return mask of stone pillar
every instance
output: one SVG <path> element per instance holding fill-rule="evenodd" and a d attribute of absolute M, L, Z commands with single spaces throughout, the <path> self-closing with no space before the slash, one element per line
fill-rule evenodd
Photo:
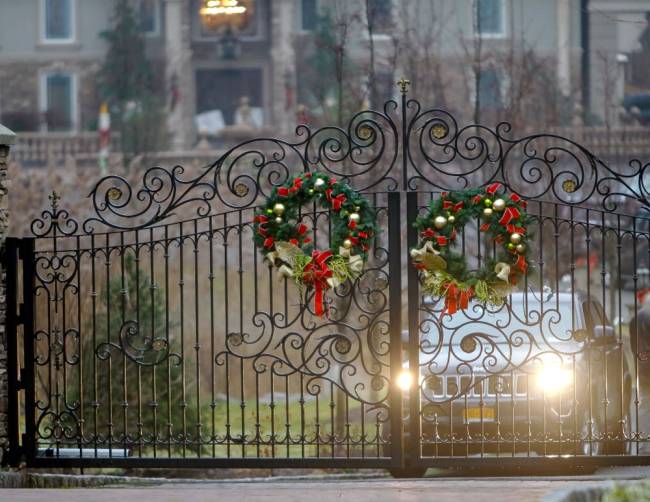
<path fill-rule="evenodd" d="M 192 4 L 191 0 L 165 0 L 166 85 L 169 91 L 168 129 L 171 134 L 171 149 L 175 151 L 187 150 L 195 145 L 195 128 L 194 124 L 195 106 L 195 82 L 192 64 L 191 27 Z"/>
<path fill-rule="evenodd" d="M 274 128 L 283 133 L 291 132 L 296 125 L 296 108 L 297 90 L 296 79 L 295 54 L 293 43 L 293 36 L 295 25 L 294 15 L 296 11 L 294 0 L 271 0 L 271 7 L 271 58 L 272 62 L 271 71 L 271 117 L 264 120 L 268 124 L 272 124 Z"/>
<path fill-rule="evenodd" d="M 6 282 L 4 269 L 0 265 L 0 462 L 2 461 L 3 453 L 8 444 L 8 392 L 7 353 L 7 344 L 5 324 L 6 318 Z M 10 146 L 15 143 L 16 134 L 0 124 L 0 253 L 4 253 L 4 245 L 7 234 L 9 213 L 8 208 L 7 163 Z"/>
<path fill-rule="evenodd" d="M 557 0 L 557 8 L 556 12 L 557 20 L 557 76 L 559 88 L 562 94 L 566 97 L 571 95 L 571 58 L 570 35 L 571 15 L 570 0 Z"/>

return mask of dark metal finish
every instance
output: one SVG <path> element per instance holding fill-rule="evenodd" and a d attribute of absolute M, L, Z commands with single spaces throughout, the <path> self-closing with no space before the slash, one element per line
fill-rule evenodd
<path fill-rule="evenodd" d="M 91 192 L 93 214 L 76 220 L 53 193 L 50 209 L 31 225 L 35 239 L 9 240 L 5 260 L 8 269 L 11 407 L 11 463 L 16 464 L 22 455 L 31 466 L 234 467 L 379 467 L 402 468 L 499 463 L 646 464 L 643 448 L 650 438 L 639 418 L 646 395 L 640 377 L 645 369 L 632 354 L 633 342 L 623 325 L 607 321 L 640 309 L 634 295 L 645 286 L 642 270 L 649 267 L 650 167 L 637 160 L 625 166 L 608 166 L 573 140 L 543 133 L 517 138 L 504 122 L 493 129 L 475 125 L 461 126 L 447 111 L 422 109 L 417 101 L 407 99 L 405 79 L 400 104 L 389 100 L 382 111 L 358 112 L 346 128 L 298 129 L 296 142 L 264 137 L 238 145 L 202 170 L 150 168 L 138 183 L 114 175 L 102 178 Z M 440 191 L 464 189 L 497 180 L 527 200 L 533 238 L 529 256 L 535 266 L 502 309 L 472 308 L 450 319 L 435 299 L 422 298 L 417 273 L 406 257 L 418 238 L 410 223 Z M 272 188 L 307 170 L 321 170 L 346 181 L 369 198 L 385 231 L 377 236 L 363 276 L 332 291 L 329 319 L 313 316 L 312 290 L 301 295 L 292 283 L 279 279 L 252 244 L 253 212 Z M 494 252 L 494 244 L 478 242 L 478 221 L 462 231 L 459 245 L 473 268 Z M 327 248 L 330 234 L 329 214 L 313 205 L 302 209 L 302 219 L 312 228 L 316 247 Z M 557 396 L 534 386 L 547 359 L 557 364 L 568 381 Z M 396 385 L 404 365 L 416 381 L 407 393 Z"/>

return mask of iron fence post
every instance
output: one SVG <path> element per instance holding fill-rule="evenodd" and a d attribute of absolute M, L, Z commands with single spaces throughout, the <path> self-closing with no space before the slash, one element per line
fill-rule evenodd
<path fill-rule="evenodd" d="M 401 243 L 400 192 L 390 192 L 388 196 L 389 272 L 389 315 L 390 337 L 390 413 L 391 435 L 391 448 L 392 466 L 397 467 L 403 467 L 404 457 L 403 429 L 402 391 L 397 384 L 402 365 L 401 329 L 402 323 L 402 285 L 401 276 L 402 268 Z"/>
<path fill-rule="evenodd" d="M 14 467 L 19 466 L 20 456 L 19 425 L 18 390 L 19 386 L 18 374 L 17 313 L 18 273 L 18 252 L 19 240 L 14 238 L 8 238 L 5 243 L 5 247 L 2 259 L 2 267 L 6 272 L 6 310 L 5 335 L 7 355 L 7 378 L 8 390 L 7 429 L 8 441 L 7 458 L 2 459 L 4 464 Z"/>
<path fill-rule="evenodd" d="M 409 370 L 412 376 L 413 384 L 410 389 L 409 398 L 409 437 L 410 441 L 409 448 L 409 459 L 413 461 L 419 460 L 420 456 L 421 430 L 420 418 L 419 355 L 419 306 L 420 300 L 418 271 L 412 266 L 407 266 L 408 296 L 408 348 Z M 418 214 L 418 192 L 408 192 L 406 197 L 407 245 L 407 252 L 417 245 L 417 233 L 413 224 Z"/>
<path fill-rule="evenodd" d="M 23 273 L 23 302 L 20 308 L 20 313 L 23 329 L 24 374 L 23 379 L 23 384 L 25 391 L 25 435 L 23 439 L 23 449 L 28 463 L 36 457 L 35 392 L 35 383 L 34 366 L 35 362 L 34 351 L 34 319 L 36 314 L 34 301 L 35 289 L 35 238 L 22 238 L 20 242 L 20 255 L 23 265 L 22 269 Z"/>

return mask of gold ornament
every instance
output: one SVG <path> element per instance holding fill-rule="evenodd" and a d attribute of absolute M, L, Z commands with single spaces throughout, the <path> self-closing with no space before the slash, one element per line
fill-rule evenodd
<path fill-rule="evenodd" d="M 496 199 L 492 204 L 492 206 L 494 210 L 499 212 L 504 210 L 506 206 L 506 204 L 505 200 L 501 199 Z"/>
<path fill-rule="evenodd" d="M 275 218 L 275 222 L 279 224 L 283 222 L 283 219 L 279 216 Z"/>
<path fill-rule="evenodd" d="M 450 223 L 454 223 L 455 221 L 455 217 L 453 215 L 449 215 L 451 216 L 448 216 L 447 221 Z"/>
<path fill-rule="evenodd" d="M 360 207 L 359 206 L 355 206 L 354 209 L 354 211 L 359 211 L 360 209 Z"/>
<path fill-rule="evenodd" d="M 525 245 L 520 243 L 520 244 L 517 245 L 515 249 L 518 253 L 524 253 L 526 249 L 526 247 Z"/>
<path fill-rule="evenodd" d="M 518 244 L 521 242 L 522 238 L 521 234 L 514 232 L 516 233 L 511 234 L 510 237 L 510 242 L 515 243 L 513 244 Z"/>
<path fill-rule="evenodd" d="M 510 266 L 507 264 L 503 262 L 498 262 L 495 266 L 495 267 L 494 271 L 498 279 L 508 282 L 508 280 L 510 272 Z"/>
<path fill-rule="evenodd" d="M 355 212 L 349 215 L 349 221 L 356 223 L 360 223 L 359 222 L 361 218 L 359 214 Z"/>
<path fill-rule="evenodd" d="M 441 229 L 445 227 L 448 221 L 446 217 L 442 216 L 436 216 L 434 219 L 434 225 L 437 229 Z"/>
<path fill-rule="evenodd" d="M 492 206 L 492 200 L 490 199 L 484 199 L 484 204 L 487 208 L 488 207 Z"/>
<path fill-rule="evenodd" d="M 493 209 L 489 207 L 486 207 L 483 211 L 483 215 L 487 217 L 492 216 L 493 212 Z"/>
<path fill-rule="evenodd" d="M 276 203 L 273 208 L 273 212 L 278 216 L 280 216 L 284 213 L 285 209 L 285 208 L 284 204 L 280 203 Z"/>
<path fill-rule="evenodd" d="M 322 188 L 325 184 L 325 180 L 324 180 L 321 178 L 317 178 L 314 183 L 315 188 L 320 189 L 318 188 Z"/>
<path fill-rule="evenodd" d="M 508 243 L 507 248 L 510 250 L 514 250 L 516 246 L 512 243 Z"/>
<path fill-rule="evenodd" d="M 343 242 L 343 246 L 345 249 L 349 249 L 351 248 L 353 244 L 351 240 L 349 239 L 345 239 Z"/>

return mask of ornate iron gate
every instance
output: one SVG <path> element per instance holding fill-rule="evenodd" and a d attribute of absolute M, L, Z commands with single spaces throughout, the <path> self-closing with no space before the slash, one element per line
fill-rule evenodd
<path fill-rule="evenodd" d="M 7 273 L 11 434 L 10 462 L 39 466 L 250 466 L 423 468 L 427 466 L 498 462 L 644 463 L 648 432 L 638 419 L 649 396 L 642 395 L 644 366 L 634 355 L 624 322 L 610 323 L 607 312 L 622 317 L 627 303 L 635 313 L 649 258 L 649 165 L 607 166 L 575 141 L 553 135 L 512 136 L 509 125 L 461 127 L 449 113 L 408 100 L 403 82 L 401 102 L 388 101 L 382 111 L 360 111 L 345 128 L 297 129 L 297 141 L 263 138 L 239 144 L 203 170 L 151 168 L 137 181 L 110 175 L 100 180 L 90 195 L 94 214 L 79 221 L 59 206 L 59 196 L 32 226 L 33 238 L 8 240 L 5 259 Z M 452 317 L 443 315 L 439 300 L 421 295 L 417 272 L 408 262 L 407 253 L 418 237 L 410 223 L 440 191 L 462 189 L 498 180 L 527 200 L 535 237 L 531 258 L 536 268 L 501 310 L 475 306 Z M 384 232 L 377 236 L 363 276 L 335 290 L 328 319 L 312 316 L 309 290 L 303 297 L 292 284 L 278 280 L 252 244 L 252 213 L 268 192 L 296 172 L 323 170 L 363 191 L 375 207 Z M 479 242 L 477 224 L 462 231 L 461 248 L 474 266 L 495 251 L 492 244 Z M 328 214 L 311 206 L 302 211 L 321 246 L 329 241 Z M 415 381 L 408 391 L 398 388 L 399 375 L 406 370 Z"/>

